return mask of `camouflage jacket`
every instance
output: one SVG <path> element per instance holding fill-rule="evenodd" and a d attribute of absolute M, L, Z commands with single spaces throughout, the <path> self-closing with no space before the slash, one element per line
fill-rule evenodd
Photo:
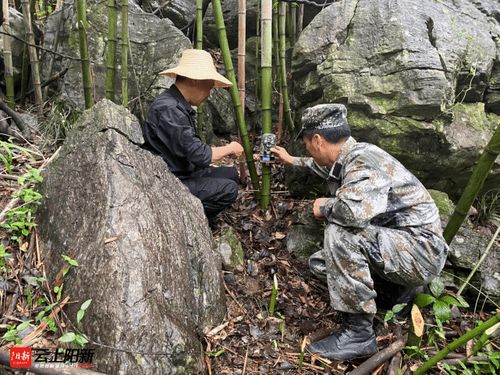
<path fill-rule="evenodd" d="M 320 176 L 326 179 L 332 196 L 321 208 L 322 213 L 329 222 L 348 227 L 364 228 L 369 225 L 373 225 L 393 228 L 425 226 L 440 236 L 442 231 L 438 210 L 432 198 L 421 182 L 396 159 L 375 145 L 364 143 L 358 143 L 351 137 L 345 143 L 334 166 L 329 170 L 316 164 L 312 158 L 296 158 L 294 165 L 307 167 Z"/>

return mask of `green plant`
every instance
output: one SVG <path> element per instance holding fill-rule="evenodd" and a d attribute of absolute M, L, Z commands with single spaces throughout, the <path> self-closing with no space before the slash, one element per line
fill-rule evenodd
<path fill-rule="evenodd" d="M 444 285 L 440 278 L 435 278 L 429 286 L 431 294 L 422 293 L 417 296 L 414 303 L 420 308 L 432 305 L 433 314 L 438 328 L 439 329 L 435 332 L 444 340 L 443 322 L 447 322 L 452 317 L 451 306 L 462 307 L 469 307 L 468 303 L 460 296 L 455 296 L 445 293 Z M 428 336 L 432 339 L 432 334 Z"/>
<path fill-rule="evenodd" d="M 41 155 L 37 153 L 15 144 L 10 141 L 0 141 L 0 159 L 4 165 L 6 169 L 8 174 L 12 174 L 12 164 L 14 160 L 14 155 L 13 150 L 18 151 L 24 154 L 27 154 L 28 157 L 33 159 L 35 154 L 41 157 Z"/>
<path fill-rule="evenodd" d="M 34 214 L 41 200 L 42 196 L 31 187 L 43 180 L 39 170 L 34 168 L 29 167 L 28 172 L 18 178 L 18 182 L 22 187 L 17 191 L 13 193 L 13 197 L 19 199 L 23 204 L 10 210 L 5 215 L 6 218 L 5 223 L 1 224 L 1 227 L 8 230 L 11 234 L 11 240 L 20 243 L 22 242 L 23 237 L 28 237 L 31 232 L 31 229 L 36 226 L 34 219 Z"/>
<path fill-rule="evenodd" d="M 83 334 L 71 332 L 67 332 L 57 340 L 59 341 L 68 343 L 72 343 L 82 347 L 88 343 L 88 337 Z M 81 306 L 77 314 L 77 325 L 82 320 L 86 312 L 92 301 L 92 299 L 87 299 Z"/>
<path fill-rule="evenodd" d="M 64 260 L 68 263 L 68 267 L 64 269 L 63 273 L 63 277 L 66 276 L 66 275 L 72 267 L 78 267 L 78 262 L 75 260 L 66 255 L 63 254 L 62 256 Z"/>
<path fill-rule="evenodd" d="M 395 315 L 402 311 L 405 307 L 406 307 L 407 303 L 403 303 L 401 304 L 397 304 L 392 307 L 392 309 L 387 311 L 384 317 L 384 321 L 387 322 L 393 319 Z"/>
<path fill-rule="evenodd" d="M 20 337 L 18 336 L 20 332 L 21 332 L 28 327 L 31 321 L 31 320 L 22 323 L 16 326 L 12 325 L 8 325 L 7 327 L 7 331 L 2 338 L 3 341 L 13 341 L 17 344 L 20 344 L 22 341 Z"/>
<path fill-rule="evenodd" d="M 7 270 L 7 266 L 6 259 L 11 257 L 11 254 L 7 252 L 4 245 L 0 243 L 0 272 L 6 272 Z"/>

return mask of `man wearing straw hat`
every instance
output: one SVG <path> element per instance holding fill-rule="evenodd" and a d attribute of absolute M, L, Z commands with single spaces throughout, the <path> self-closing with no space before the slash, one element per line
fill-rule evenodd
<path fill-rule="evenodd" d="M 231 155 L 239 157 L 243 151 L 242 147 L 237 141 L 221 147 L 212 147 L 202 142 L 196 134 L 195 110 L 191 107 L 200 105 L 210 94 L 212 88 L 223 88 L 230 87 L 232 83 L 216 71 L 211 55 L 207 51 L 192 49 L 187 49 L 183 53 L 178 65 L 174 68 L 159 73 L 176 79 L 175 84 L 158 96 L 151 106 L 143 127 L 144 147 L 163 158 L 171 172 L 175 175 L 187 186 L 191 193 L 201 200 L 211 226 L 215 225 L 216 215 L 235 201 L 237 197 L 239 177 L 235 167 L 211 167 L 211 163 Z"/>

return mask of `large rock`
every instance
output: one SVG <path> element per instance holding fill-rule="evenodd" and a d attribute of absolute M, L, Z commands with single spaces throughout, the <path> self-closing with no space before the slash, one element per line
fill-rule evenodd
<path fill-rule="evenodd" d="M 177 29 L 169 19 L 161 19 L 152 14 L 144 13 L 134 1 L 129 1 L 129 39 L 131 48 L 129 62 L 128 80 L 129 99 L 137 98 L 140 93 L 142 107 L 146 107 L 160 92 L 162 88 L 171 84 L 172 80 L 157 75 L 160 71 L 175 66 L 184 49 L 191 47 L 190 41 L 181 31 Z M 94 94 L 96 101 L 104 97 L 105 93 L 106 58 L 108 22 L 106 2 L 92 2 L 87 5 L 87 15 L 89 26 L 87 30 L 88 44 L 93 76 Z M 79 58 L 79 35 L 76 26 L 75 8 L 72 0 L 65 2 L 62 8 L 49 16 L 45 28 L 44 47 L 54 49 L 56 30 L 60 29 L 58 39 L 58 52 Z M 79 108 L 84 109 L 83 87 L 80 62 L 76 60 L 61 59 L 57 58 L 54 63 L 53 72 L 62 71 L 66 66 L 69 70 L 61 81 L 60 79 L 58 90 L 65 102 Z M 120 70 L 121 54 L 119 44 L 117 45 L 117 70 L 115 80 L 115 90 L 117 102 L 121 102 L 121 91 Z M 42 78 L 47 79 L 49 74 L 50 54 L 43 58 Z M 134 100 L 131 107 L 134 112 L 141 113 L 139 100 Z M 119 14 L 118 24 L 118 44 L 121 42 L 121 18 Z"/>
<path fill-rule="evenodd" d="M 84 113 L 58 155 L 48 169 L 41 189 L 44 199 L 38 214 L 41 249 L 51 282 L 63 265 L 62 254 L 69 255 L 80 263 L 66 275 L 64 291 L 70 298 L 81 302 L 70 307 L 69 316 L 74 317 L 82 301 L 93 298 L 83 322 L 83 330 L 93 341 L 124 350 L 109 350 L 99 347 L 95 357 L 97 370 L 110 374 L 195 374 L 203 369 L 203 351 L 199 338 L 206 329 L 219 323 L 224 317 L 225 309 L 220 260 L 212 249 L 212 237 L 200 201 L 189 193 L 186 187 L 168 171 L 162 159 L 138 147 L 142 140 L 138 122 L 127 110 L 104 99 Z"/>
<path fill-rule="evenodd" d="M 329 102 L 343 101 L 368 113 L 380 115 L 387 114 L 413 116 L 417 118 L 432 119 L 441 113 L 443 106 L 452 105 L 457 99 L 472 102 L 480 101 L 485 93 L 496 56 L 495 44 L 490 33 L 491 27 L 487 17 L 468 1 L 464 0 L 425 1 L 417 3 L 411 0 L 343 0 L 331 5 L 320 13 L 303 32 L 296 45 L 293 64 L 294 76 L 299 82 L 299 99 L 303 103 L 319 99 Z"/>
<path fill-rule="evenodd" d="M 498 43 L 498 2 L 483 1 L 447 0 L 440 1 L 426 0 L 418 4 L 409 0 L 342 0 L 321 11 L 306 28 L 295 46 L 293 62 L 294 91 L 299 110 L 319 102 L 342 102 L 347 104 L 353 133 L 358 140 L 377 144 L 397 158 L 428 186 L 457 196 L 466 184 L 474 164 L 500 121 L 499 117 L 484 111 L 495 111 L 497 100 L 496 81 L 500 82 Z M 500 166 L 497 162 L 486 184 L 487 188 L 500 184 Z M 299 176 L 290 182 L 290 187 L 303 176 Z M 304 186 L 302 190 L 311 191 L 311 186 Z"/>
<path fill-rule="evenodd" d="M 184 30 L 194 22 L 196 15 L 196 0 L 165 0 L 161 1 L 151 0 L 136 0 L 143 10 L 149 13 L 153 13 L 157 16 L 163 18 L 167 18 L 171 20 L 177 28 Z"/>
<path fill-rule="evenodd" d="M 450 245 L 450 250 L 448 255 L 448 259 L 451 266 L 446 266 L 443 274 L 450 284 L 458 287 L 462 285 L 463 281 L 478 262 L 486 249 L 491 238 L 473 227 L 471 221 L 467 218 L 461 226 Z M 471 282 L 476 289 L 474 290 L 470 289 L 475 295 L 478 289 L 498 303 L 500 299 L 500 274 L 498 270 L 500 269 L 500 246 L 494 243 L 488 257 L 484 260 L 475 276 Z M 445 193 L 433 190 L 429 190 L 439 210 L 444 229 L 455 208 L 455 206 Z"/>
<path fill-rule="evenodd" d="M 21 41 L 25 39 L 25 31 L 23 15 L 13 7 L 9 7 L 9 13 L 10 33 L 16 37 L 14 38 L 10 37 L 11 46 L 13 69 L 14 78 L 15 82 L 20 82 L 21 78 L 21 75 L 23 59 L 24 43 Z M 2 81 L 4 81 L 3 75 L 4 69 L 4 64 L 3 45 L 5 36 L 0 37 L 0 61 L 2 65 L 0 66 L 2 73 Z M 3 24 L 3 12 L 2 15 L 0 31 L 5 32 Z M 35 32 L 39 31 L 35 28 Z"/>

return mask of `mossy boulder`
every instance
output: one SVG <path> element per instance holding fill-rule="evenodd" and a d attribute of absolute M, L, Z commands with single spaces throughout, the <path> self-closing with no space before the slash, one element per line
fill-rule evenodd
<path fill-rule="evenodd" d="M 215 248 L 217 252 L 221 255 L 224 268 L 229 271 L 242 271 L 244 266 L 244 254 L 241 242 L 240 241 L 234 228 L 230 227 L 225 227 L 222 231 L 220 237 L 215 242 Z"/>

